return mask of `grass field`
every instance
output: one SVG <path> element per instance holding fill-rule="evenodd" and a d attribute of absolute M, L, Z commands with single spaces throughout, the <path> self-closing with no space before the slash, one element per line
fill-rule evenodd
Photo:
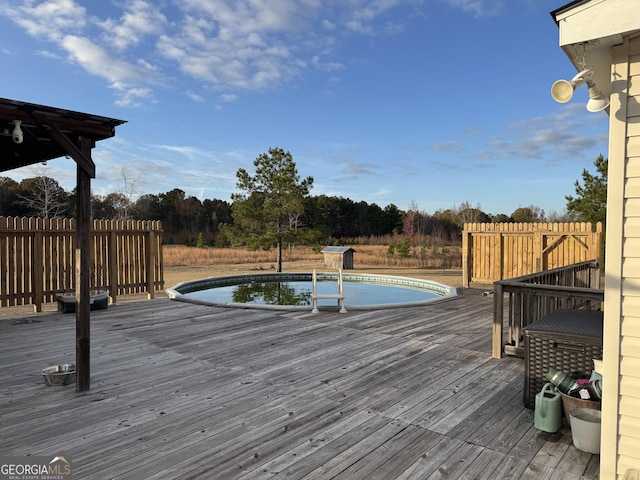
<path fill-rule="evenodd" d="M 179 245 L 164 245 L 163 250 L 163 260 L 165 266 L 186 266 L 250 264 L 261 265 L 260 269 L 275 269 L 276 261 L 276 249 L 251 251 L 244 248 L 198 248 Z M 356 252 L 354 257 L 356 265 L 365 266 L 384 266 L 408 268 L 439 268 L 443 266 L 450 268 L 460 268 L 461 255 L 460 246 L 446 247 L 445 252 L 441 247 L 435 248 L 412 248 L 404 259 L 396 253 L 389 253 L 389 247 L 384 245 L 358 245 L 353 247 Z M 283 262 L 323 262 L 323 255 L 309 246 L 296 246 L 283 249 Z"/>
<path fill-rule="evenodd" d="M 169 287 L 181 282 L 216 276 L 276 271 L 276 249 L 268 251 L 251 251 L 244 249 L 218 248 L 199 248 L 171 245 L 163 246 L 164 275 L 165 286 Z M 400 258 L 396 255 L 389 255 L 387 246 L 354 246 L 354 272 L 405 276 L 432 280 L 456 287 L 462 286 L 460 247 L 449 247 L 447 255 L 425 256 L 419 249 L 415 256 L 407 258 Z M 297 246 L 283 251 L 283 272 L 311 272 L 314 268 L 324 272 L 323 255 L 306 246 Z"/>

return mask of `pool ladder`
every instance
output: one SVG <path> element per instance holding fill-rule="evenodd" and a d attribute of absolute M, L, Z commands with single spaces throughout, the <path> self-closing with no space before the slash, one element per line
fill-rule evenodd
<path fill-rule="evenodd" d="M 313 304 L 312 313 L 319 313 L 317 300 L 322 299 L 337 299 L 340 307 L 340 313 L 346 313 L 347 311 L 345 307 L 345 299 L 343 287 L 342 269 L 338 269 L 338 294 L 318 294 L 317 289 L 317 273 L 315 268 L 312 275 L 312 302 Z"/>

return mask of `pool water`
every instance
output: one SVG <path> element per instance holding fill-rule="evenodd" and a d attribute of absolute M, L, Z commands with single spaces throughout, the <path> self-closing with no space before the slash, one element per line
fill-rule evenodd
<path fill-rule="evenodd" d="M 167 289 L 166 292 L 172 300 L 238 308 L 272 309 L 281 310 L 300 310 L 311 309 L 313 303 L 312 294 L 312 273 L 297 272 L 281 273 L 246 274 L 205 278 L 181 283 Z M 342 273 L 346 309 L 363 310 L 372 310 L 423 305 L 430 302 L 458 296 L 458 289 L 440 283 L 427 280 L 405 277 L 359 273 Z M 339 274 L 330 272 L 317 273 L 318 287 L 318 295 L 330 295 L 338 293 Z M 319 308 L 332 309 L 338 307 L 338 299 L 318 299 Z"/>
<path fill-rule="evenodd" d="M 188 292 L 183 294 L 186 298 L 192 298 L 200 301 L 225 304 L 231 302 L 236 303 L 260 305 L 277 305 L 312 306 L 312 284 L 308 281 L 288 281 L 284 282 L 270 281 L 268 282 L 254 282 L 234 285 L 230 285 Z M 422 289 L 396 286 L 391 284 L 377 283 L 365 283 L 344 281 L 343 286 L 346 306 L 362 306 L 382 304 L 397 304 L 423 302 L 442 297 L 436 293 Z M 337 283 L 333 281 L 319 281 L 317 286 L 318 294 L 337 294 Z M 338 304 L 336 299 L 320 299 L 317 303 L 321 306 L 332 306 Z"/>

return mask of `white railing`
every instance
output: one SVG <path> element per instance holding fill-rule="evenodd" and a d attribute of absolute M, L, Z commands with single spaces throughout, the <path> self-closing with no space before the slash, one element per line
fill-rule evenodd
<path fill-rule="evenodd" d="M 340 313 L 346 313 L 347 311 L 345 307 L 345 298 L 343 286 L 342 269 L 338 269 L 338 290 L 337 294 L 318 294 L 317 287 L 317 273 L 315 268 L 312 275 L 312 305 L 313 303 L 312 313 L 319 313 L 318 304 L 318 299 L 337 299 L 340 309 Z"/>

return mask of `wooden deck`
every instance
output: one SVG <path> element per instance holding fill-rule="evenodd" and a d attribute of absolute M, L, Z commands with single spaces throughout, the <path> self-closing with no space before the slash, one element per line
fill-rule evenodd
<path fill-rule="evenodd" d="M 599 457 L 574 449 L 568 427 L 553 435 L 533 429 L 533 411 L 523 407 L 523 360 L 515 358 L 493 359 L 491 353 L 493 299 L 477 290 L 464 290 L 462 297 L 417 308 L 340 313 L 279 312 L 208 307 L 160 299 L 114 305 L 91 314 L 91 391 L 80 394 L 70 387 L 45 387 L 40 371 L 50 365 L 75 361 L 75 315 L 48 313 L 0 319 L 0 456 L 63 455 L 72 462 L 74 479 L 401 479 L 598 479 Z"/>

